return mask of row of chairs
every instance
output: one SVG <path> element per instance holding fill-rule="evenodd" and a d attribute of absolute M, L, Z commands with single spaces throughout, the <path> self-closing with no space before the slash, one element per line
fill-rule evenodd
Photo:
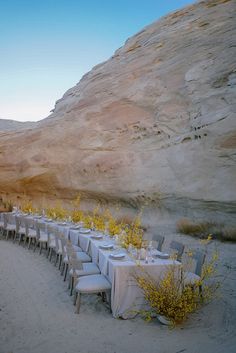
<path fill-rule="evenodd" d="M 22 243 L 30 249 L 32 244 L 34 253 L 38 247 L 40 255 L 45 248 L 46 255 L 51 263 L 54 257 L 54 265 L 58 267 L 64 277 L 64 281 L 66 281 L 68 272 L 69 274 L 69 283 L 68 287 L 71 296 L 74 292 L 74 303 L 76 306 L 76 312 L 79 313 L 81 300 L 81 294 L 101 293 L 103 301 L 107 300 L 110 306 L 111 288 L 111 284 L 105 276 L 101 274 L 98 264 L 93 263 L 90 255 L 83 251 L 79 245 L 73 245 L 69 240 L 65 238 L 64 234 L 53 225 L 45 225 L 45 223 L 32 219 L 27 218 L 19 215 L 15 215 L 4 213 L 0 222 L 0 230 L 7 240 L 11 238 L 14 242 Z"/>
<path fill-rule="evenodd" d="M 187 272 L 187 270 L 184 274 L 184 277 L 185 283 L 192 284 L 193 284 L 197 281 L 199 281 L 202 273 L 202 269 L 205 261 L 206 256 L 205 253 L 199 250 L 195 250 L 194 252 L 193 250 L 191 257 L 194 262 L 195 262 L 195 266 L 193 272 Z M 185 247 L 182 243 L 174 240 L 172 240 L 169 247 L 176 259 L 181 262 Z M 165 239 L 164 236 L 160 235 L 154 235 L 153 238 L 156 245 L 157 250 L 162 251 L 163 244 Z M 201 291 L 201 286 L 200 289 Z"/>
<path fill-rule="evenodd" d="M 111 283 L 100 272 L 99 266 L 92 262 L 90 255 L 83 251 L 79 245 L 73 245 L 67 240 L 62 232 L 58 231 L 54 225 L 48 224 L 46 228 L 45 223 L 15 215 L 13 223 L 9 220 L 10 214 L 3 214 L 3 219 L 0 223 L 0 228 L 5 234 L 7 239 L 11 236 L 14 242 L 18 240 L 19 244 L 23 241 L 25 246 L 28 244 L 28 249 L 34 244 L 34 252 L 38 246 L 40 255 L 44 247 L 47 251 L 46 254 L 51 262 L 54 256 L 54 261 L 55 267 L 58 263 L 58 267 L 64 277 L 65 282 L 69 271 L 69 285 L 70 295 L 74 294 L 74 302 L 79 314 L 81 293 L 102 293 L 102 297 L 110 302 Z M 185 281 L 190 284 L 194 284 L 194 282 L 200 279 L 202 269 L 205 259 L 205 254 L 200 251 L 193 251 L 192 258 L 195 262 L 195 267 L 194 272 L 185 272 Z M 169 249 L 175 256 L 178 261 L 182 260 L 185 246 L 181 243 L 174 240 L 170 244 Z M 157 250 L 161 251 L 165 240 L 164 236 L 160 235 L 154 235 L 152 243 Z"/>

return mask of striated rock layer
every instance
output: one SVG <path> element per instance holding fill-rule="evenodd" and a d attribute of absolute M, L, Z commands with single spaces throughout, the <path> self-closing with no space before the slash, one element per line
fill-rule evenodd
<path fill-rule="evenodd" d="M 76 86 L 68 90 L 56 104 L 53 113 L 32 129 L 0 134 L 0 193 L 15 196 L 29 195 L 33 199 L 45 198 L 68 200 L 80 192 L 85 200 L 95 200 L 119 201 L 129 206 L 139 207 L 145 205 L 155 214 L 190 215 L 219 219 L 223 215 L 224 219 L 232 220 L 236 207 L 236 38 L 236 0 L 211 0 L 200 2 L 173 13 L 148 26 L 131 38 L 107 61 L 94 67 Z"/>

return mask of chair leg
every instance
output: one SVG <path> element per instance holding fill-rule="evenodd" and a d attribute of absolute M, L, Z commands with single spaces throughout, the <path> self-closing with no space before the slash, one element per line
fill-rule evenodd
<path fill-rule="evenodd" d="M 20 245 L 23 235 L 24 234 L 20 234 L 18 244 Z"/>
<path fill-rule="evenodd" d="M 30 249 L 31 241 L 32 240 L 31 237 L 29 238 L 28 249 Z"/>
<path fill-rule="evenodd" d="M 102 301 L 105 302 L 106 300 L 106 296 L 105 292 L 103 292 L 101 293 L 102 299 Z"/>
<path fill-rule="evenodd" d="M 63 261 L 61 271 L 61 275 L 63 275 L 65 267 L 65 263 Z"/>
<path fill-rule="evenodd" d="M 53 249 L 51 247 L 50 252 L 49 259 L 51 263 L 53 253 Z"/>
<path fill-rule="evenodd" d="M 79 314 L 81 301 L 81 295 L 78 291 L 76 301 L 76 313 Z"/>
<path fill-rule="evenodd" d="M 58 259 L 59 255 L 60 254 L 56 254 L 54 266 L 55 265 L 56 267 Z"/>
<path fill-rule="evenodd" d="M 66 281 L 68 269 L 68 264 L 66 264 L 65 268 L 64 281 Z"/>
<path fill-rule="evenodd" d="M 50 247 L 48 247 L 47 252 L 47 253 L 46 257 L 49 258 L 50 251 Z"/>
<path fill-rule="evenodd" d="M 59 268 L 58 269 L 60 270 L 62 262 L 62 255 L 60 253 L 59 258 Z"/>
<path fill-rule="evenodd" d="M 42 250 L 42 241 L 40 241 L 40 249 L 39 254 L 41 254 Z"/>
<path fill-rule="evenodd" d="M 112 313 L 111 302 L 111 290 L 107 291 L 106 292 L 106 298 L 109 305 L 110 312 Z"/>
<path fill-rule="evenodd" d="M 71 297 L 73 293 L 74 281 L 74 277 L 72 274 L 71 279 L 71 286 L 70 291 L 70 295 Z"/>
<path fill-rule="evenodd" d="M 34 253 L 36 250 L 37 244 L 37 240 L 35 238 L 34 245 Z"/>
<path fill-rule="evenodd" d="M 13 243 L 15 243 L 17 237 L 17 233 L 15 232 L 13 240 Z M 19 236 L 20 238 L 20 233 Z"/>

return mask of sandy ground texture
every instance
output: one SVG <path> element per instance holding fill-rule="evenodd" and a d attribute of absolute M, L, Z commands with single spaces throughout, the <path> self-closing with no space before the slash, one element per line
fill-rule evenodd
<path fill-rule="evenodd" d="M 95 295 L 83 296 L 80 315 L 76 315 L 72 303 L 72 298 L 68 295 L 67 284 L 63 282 L 59 272 L 46 258 L 44 254 L 39 254 L 13 243 L 9 240 L 0 239 L 0 353 L 122 353 L 200 353 L 227 353 L 236 352 L 236 259 L 235 255 L 236 245 L 219 243 L 217 244 L 220 255 L 219 273 L 224 275 L 218 278 L 224 280 L 221 291 L 210 305 L 206 306 L 196 313 L 183 325 L 172 330 L 156 321 L 149 323 L 144 322 L 140 317 L 132 320 L 121 320 L 112 318 L 107 307 L 102 303 L 101 298 Z M 184 243 L 194 247 L 198 246 L 197 241 L 189 237 L 179 236 Z"/>

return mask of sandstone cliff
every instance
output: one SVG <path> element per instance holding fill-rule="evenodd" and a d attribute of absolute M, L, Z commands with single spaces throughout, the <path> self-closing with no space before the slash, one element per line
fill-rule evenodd
<path fill-rule="evenodd" d="M 55 106 L 54 112 L 34 129 L 0 134 L 0 192 L 21 197 L 23 193 L 35 199 L 44 198 L 71 199 L 80 191 L 85 199 L 119 200 L 125 204 L 133 206 L 149 205 L 150 210 L 186 215 L 190 213 L 196 216 L 218 217 L 222 214 L 232 220 L 236 207 L 236 169 L 235 165 L 236 129 L 236 0 L 210 0 L 198 3 L 171 14 L 148 26 L 131 38 L 107 61 L 94 67 L 76 86 L 68 90 Z"/>
<path fill-rule="evenodd" d="M 6 131 L 19 130 L 30 128 L 36 126 L 36 123 L 32 122 L 23 122 L 7 119 L 1 119 L 0 117 L 0 132 Z"/>

